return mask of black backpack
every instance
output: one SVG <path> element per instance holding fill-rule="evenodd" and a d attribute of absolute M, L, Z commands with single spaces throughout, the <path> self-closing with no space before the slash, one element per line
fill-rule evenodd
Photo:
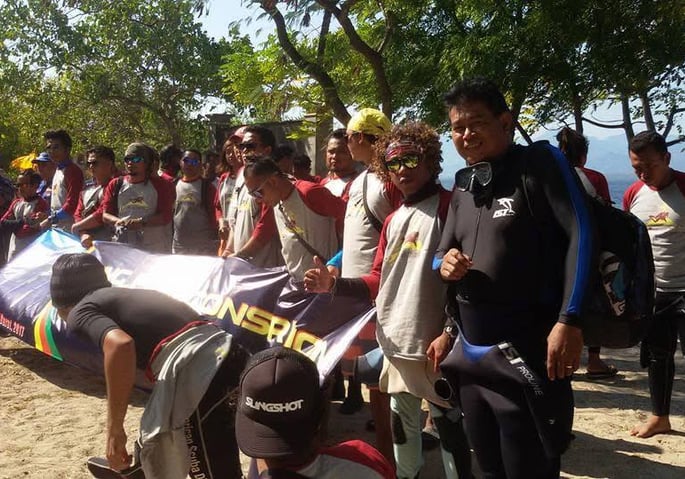
<path fill-rule="evenodd" d="M 593 216 L 596 230 L 597 254 L 593 261 L 593 284 L 586 307 L 581 317 L 584 340 L 587 345 L 611 348 L 628 348 L 634 346 L 642 339 L 648 323 L 653 318 L 655 294 L 654 265 L 651 244 L 645 224 L 632 214 L 616 208 L 586 193 L 589 214 Z M 535 217 L 526 174 L 526 160 L 524 159 L 522 176 L 523 190 L 531 215 Z M 544 148 L 556 155 L 564 155 L 561 151 L 542 141 L 533 143 L 529 148 Z M 573 175 L 577 175 L 571 167 Z"/>

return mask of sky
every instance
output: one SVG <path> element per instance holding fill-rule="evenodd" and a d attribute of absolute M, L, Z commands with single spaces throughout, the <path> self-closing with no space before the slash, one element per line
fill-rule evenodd
<path fill-rule="evenodd" d="M 612 179 L 610 175 L 621 177 L 633 175 L 627 157 L 627 143 L 623 130 L 600 128 L 585 122 L 584 131 L 590 142 L 587 166 L 601 171 L 605 170 L 611 184 Z M 224 37 L 228 29 L 228 24 L 235 21 L 251 18 L 251 23 L 245 22 L 241 27 L 241 31 L 251 36 L 256 44 L 265 39 L 267 34 L 273 30 L 271 22 L 267 19 L 257 20 L 257 16 L 263 11 L 255 6 L 247 8 L 242 0 L 208 0 L 208 13 L 200 18 L 209 35 L 216 38 Z M 443 151 L 445 170 L 451 172 L 464 163 L 457 155 L 447 135 L 443 139 Z M 591 118 L 601 122 L 610 123 L 621 118 L 620 107 L 607 107 L 599 108 L 591 114 Z M 674 163 L 680 170 L 685 169 L 685 156 L 680 145 L 671 147 Z M 542 130 L 533 135 L 534 139 L 547 139 L 555 145 L 554 135 L 559 126 L 553 126 L 547 130 Z"/>

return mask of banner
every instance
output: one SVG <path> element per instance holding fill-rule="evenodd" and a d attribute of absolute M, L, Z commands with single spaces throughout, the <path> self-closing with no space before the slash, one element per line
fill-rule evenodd
<path fill-rule="evenodd" d="M 200 314 L 214 317 L 221 327 L 233 335 L 235 340 L 253 353 L 277 343 L 303 352 L 316 362 L 322 378 L 330 372 L 366 322 L 376 315 L 368 301 L 347 297 L 335 297 L 329 294 L 310 294 L 299 289 L 284 268 L 260 269 L 241 259 L 197 256 L 150 254 L 123 244 L 96 241 L 92 252 L 105 266 L 108 277 L 113 286 L 156 290 L 188 304 Z M 76 238 L 53 228 L 40 236 L 0 271 L 0 327 L 32 346 L 55 359 L 102 374 L 102 355 L 98 348 L 70 333 L 51 305 L 49 287 L 52 265 L 59 255 L 85 251 Z M 149 387 L 141 376 L 137 383 L 141 387 Z"/>

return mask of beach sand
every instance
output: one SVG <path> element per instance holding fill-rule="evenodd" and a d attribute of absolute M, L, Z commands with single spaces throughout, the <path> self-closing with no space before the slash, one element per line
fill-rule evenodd
<path fill-rule="evenodd" d="M 105 387 L 103 379 L 48 357 L 13 338 L 0 338 L 0 479 L 72 479 L 90 478 L 84 462 L 88 457 L 102 455 L 104 450 L 105 406 Z M 628 433 L 629 429 L 647 416 L 649 409 L 646 372 L 638 368 L 638 348 L 618 351 L 603 350 L 606 361 L 620 368 L 620 374 L 612 380 L 588 381 L 580 371 L 574 378 L 576 409 L 574 431 L 576 438 L 562 461 L 562 478 L 636 478 L 681 479 L 685 476 L 685 361 L 678 353 L 671 420 L 675 432 L 646 439 L 633 438 Z M 374 435 L 363 428 L 370 415 L 368 403 L 363 411 L 350 416 L 337 414 L 337 405 L 333 405 L 329 427 L 331 443 L 357 437 L 372 442 Z M 134 392 L 126 423 L 131 443 L 137 433 L 137 424 L 146 399 L 144 392 Z M 437 479 L 444 477 L 438 450 L 426 452 L 426 463 L 420 478 Z"/>

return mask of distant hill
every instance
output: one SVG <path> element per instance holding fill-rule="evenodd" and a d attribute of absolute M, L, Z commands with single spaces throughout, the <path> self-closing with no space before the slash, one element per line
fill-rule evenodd
<path fill-rule="evenodd" d="M 589 136 L 590 143 L 587 167 L 604 173 L 612 187 L 616 184 L 622 188 L 624 184 L 630 184 L 635 178 L 634 174 L 629 162 L 627 142 L 623 133 L 602 138 Z M 457 154 L 449 136 L 443 135 L 443 172 L 440 176 L 441 183 L 447 188 L 452 188 L 454 172 L 464 166 L 464 161 Z M 671 164 L 677 169 L 685 171 L 685 152 L 681 151 L 685 148 L 685 143 L 673 145 L 670 149 L 672 156 Z M 556 146 L 555 133 L 548 133 L 533 138 L 537 140 L 546 139 Z"/>

